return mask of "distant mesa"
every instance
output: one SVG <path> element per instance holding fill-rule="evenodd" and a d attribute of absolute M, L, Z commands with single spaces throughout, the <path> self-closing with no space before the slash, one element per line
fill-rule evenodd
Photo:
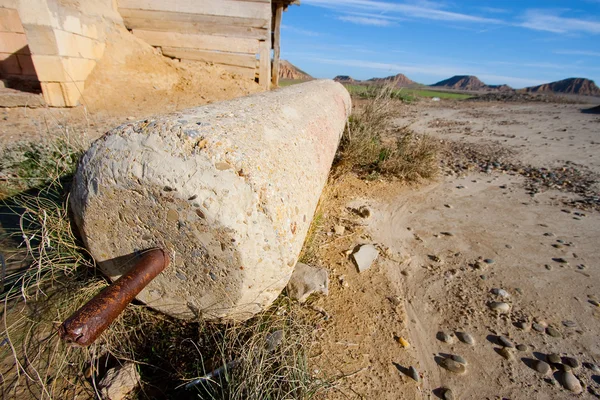
<path fill-rule="evenodd" d="M 344 75 L 337 75 L 333 80 L 340 83 L 357 83 L 361 81 L 356 80 L 350 76 Z"/>
<path fill-rule="evenodd" d="M 382 78 L 372 78 L 368 80 L 368 82 L 381 83 L 395 83 L 395 86 L 400 87 L 415 85 L 416 83 L 408 78 L 402 74 L 395 75 Z"/>
<path fill-rule="evenodd" d="M 302 70 L 292 64 L 286 60 L 280 60 L 279 69 L 279 79 L 300 80 L 310 80 L 314 78 Z"/>
<path fill-rule="evenodd" d="M 430 86 L 435 87 L 441 87 L 450 89 L 461 90 L 481 90 L 487 87 L 481 80 L 475 76 L 465 75 L 457 75 L 450 78 L 440 81 Z"/>
<path fill-rule="evenodd" d="M 596 85 L 594 81 L 584 78 L 570 78 L 532 87 L 523 88 L 523 91 L 531 93 L 554 93 L 569 94 L 585 96 L 600 96 L 600 88 Z"/>

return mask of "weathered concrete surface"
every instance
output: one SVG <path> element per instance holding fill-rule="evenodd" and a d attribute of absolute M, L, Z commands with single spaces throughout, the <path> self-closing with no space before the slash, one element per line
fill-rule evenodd
<path fill-rule="evenodd" d="M 270 92 L 184 111 L 118 127 L 94 143 L 83 158 L 74 180 L 71 203 L 75 219 L 88 248 L 104 272 L 114 280 L 130 267 L 123 262 L 134 252 L 156 246 L 168 249 L 172 264 L 139 295 L 138 299 L 159 310 L 179 318 L 244 319 L 270 305 L 286 285 L 291 275 L 325 183 L 351 106 L 349 94 L 342 85 L 329 81 L 314 81 Z"/>

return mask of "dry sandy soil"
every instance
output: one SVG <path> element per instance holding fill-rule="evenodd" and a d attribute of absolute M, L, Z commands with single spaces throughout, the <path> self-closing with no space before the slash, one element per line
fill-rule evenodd
<path fill-rule="evenodd" d="M 597 302 L 600 298 L 598 185 L 593 182 L 600 171 L 600 116 L 580 113 L 581 105 L 532 103 L 525 104 L 425 101 L 402 107 L 394 124 L 438 137 L 448 149 L 442 174 L 436 181 L 415 186 L 406 186 L 389 182 L 364 182 L 350 176 L 333 179 L 323 217 L 325 232 L 340 224 L 346 227 L 345 235 L 325 234 L 318 255 L 331 272 L 330 297 L 317 299 L 313 306 L 326 312 L 318 348 L 311 360 L 314 372 L 323 376 L 348 375 L 337 383 L 332 398 L 399 399 L 440 398 L 442 387 L 451 388 L 457 399 L 543 399 L 600 397 L 600 369 L 592 370 L 587 363 L 600 364 L 600 309 Z M 573 357 L 582 365 L 572 369 L 584 389 L 579 396 L 563 388 L 560 370 L 542 376 L 532 368 L 534 360 L 543 359 L 550 353 Z M 373 268 L 359 274 L 345 251 L 363 243 L 377 243 L 382 253 Z M 465 374 L 452 373 L 439 365 L 443 358 L 458 354 L 468 362 Z M 502 335 L 522 350 L 510 349 L 510 360 L 502 356 L 498 337 Z M 506 302 L 511 308 L 506 313 L 490 310 L 491 302 Z M 371 217 L 362 218 L 352 211 L 363 204 L 371 209 Z M 457 331 L 471 334 L 475 343 L 470 345 L 457 340 Z M 411 365 L 419 372 L 419 383 L 406 375 Z M 450 335 L 450 344 L 437 339 L 439 331 Z M 405 349 L 396 339 L 405 338 L 411 346 Z M 495 294 L 493 289 L 504 289 L 506 298 Z M 531 328 L 534 321 L 541 332 Z"/>

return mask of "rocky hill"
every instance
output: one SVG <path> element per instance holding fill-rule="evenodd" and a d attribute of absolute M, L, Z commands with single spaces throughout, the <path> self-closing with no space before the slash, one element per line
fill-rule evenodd
<path fill-rule="evenodd" d="M 344 75 L 337 75 L 333 80 L 337 82 L 344 83 L 357 83 L 361 81 L 357 80 L 356 80 L 350 76 Z"/>
<path fill-rule="evenodd" d="M 430 86 L 435 87 L 441 87 L 450 89 L 461 90 L 479 90 L 484 89 L 488 86 L 475 76 L 461 75 L 457 75 L 450 78 L 440 81 Z"/>
<path fill-rule="evenodd" d="M 396 82 L 396 86 L 408 86 L 413 85 L 416 83 L 405 76 L 405 75 L 401 74 L 397 74 L 397 75 L 390 76 L 382 78 L 372 78 L 368 80 L 368 82 L 381 83 L 383 83 Z"/>
<path fill-rule="evenodd" d="M 528 87 L 522 90 L 531 93 L 553 93 L 570 94 L 586 96 L 600 96 L 600 88 L 596 85 L 594 81 L 584 78 L 570 78 L 553 82 L 532 87 Z"/>
<path fill-rule="evenodd" d="M 279 71 L 279 79 L 302 80 L 307 80 L 314 79 L 310 75 L 300 69 L 289 62 L 285 60 L 280 60 Z"/>

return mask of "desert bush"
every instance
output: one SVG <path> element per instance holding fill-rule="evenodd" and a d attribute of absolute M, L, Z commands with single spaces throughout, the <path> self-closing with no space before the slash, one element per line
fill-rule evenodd
<path fill-rule="evenodd" d="M 367 176 L 389 175 L 411 181 L 435 176 L 438 169 L 438 149 L 437 142 L 432 138 L 426 135 L 417 135 L 407 127 L 393 131 L 391 127 L 391 121 L 394 115 L 394 109 L 400 105 L 390 94 L 395 90 L 392 85 L 379 87 L 372 97 L 353 112 L 349 119 L 342 137 L 335 163 L 337 169 L 342 171 L 353 170 Z"/>

